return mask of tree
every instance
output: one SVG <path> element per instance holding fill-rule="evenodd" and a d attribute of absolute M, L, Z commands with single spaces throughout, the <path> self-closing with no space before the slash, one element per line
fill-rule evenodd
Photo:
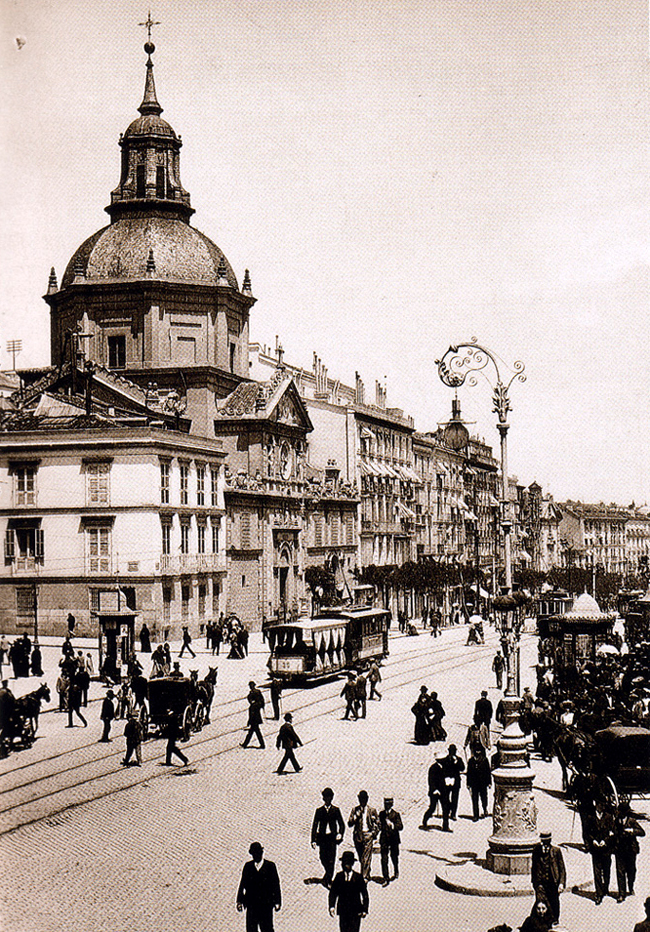
<path fill-rule="evenodd" d="M 322 565 L 314 565 L 306 567 L 305 574 L 305 582 L 312 594 L 313 600 L 320 605 L 331 605 L 337 598 L 335 575 L 329 569 Z"/>

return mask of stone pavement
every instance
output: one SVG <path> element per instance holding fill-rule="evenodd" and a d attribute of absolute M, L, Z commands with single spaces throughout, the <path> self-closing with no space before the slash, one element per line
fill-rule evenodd
<path fill-rule="evenodd" d="M 371 804 L 381 808 L 383 795 L 392 795 L 404 821 L 400 879 L 386 888 L 370 883 L 370 912 L 361 932 L 482 932 L 503 921 L 517 929 L 531 908 L 532 896 L 505 898 L 469 896 L 439 889 L 434 876 L 461 859 L 481 865 L 492 820 L 471 821 L 469 794 L 464 787 L 453 833 L 443 835 L 435 818 L 428 833 L 418 829 L 426 803 L 426 772 L 437 746 L 423 747 L 412 745 L 413 717 L 410 710 L 422 682 L 437 690 L 447 711 L 448 740 L 462 746 L 474 701 L 486 685 L 495 704 L 498 697 L 490 667 L 497 636 L 488 630 L 488 648 L 464 647 L 466 628 L 444 630 L 442 637 L 391 637 L 391 655 L 383 666 L 382 701 L 369 703 L 366 721 L 342 721 L 341 680 L 303 690 L 288 690 L 283 700 L 305 745 L 296 752 L 304 773 L 277 776 L 276 723 L 266 721 L 267 750 L 239 749 L 245 717 L 246 681 L 265 682 L 267 652 L 257 637 L 251 639 L 251 656 L 240 662 L 221 659 L 213 724 L 186 746 L 190 767 L 168 770 L 160 766 L 162 743 L 148 743 L 138 782 L 118 795 L 109 795 L 2 837 L 2 917 L 9 932 L 159 932 L 183 925 L 194 932 L 244 929 L 245 923 L 234 907 L 235 892 L 251 840 L 260 840 L 279 868 L 285 904 L 276 917 L 276 932 L 335 932 L 339 925 L 327 913 L 325 889 L 303 881 L 322 875 L 318 857 L 308 844 L 311 819 L 324 785 L 331 785 L 346 819 L 362 787 L 369 792 Z M 610 898 L 597 908 L 586 889 L 562 896 L 562 923 L 571 932 L 628 932 L 643 915 L 642 902 L 650 887 L 647 840 L 643 840 L 637 894 L 619 906 Z M 533 760 L 539 829 L 550 827 L 565 853 L 570 887 L 590 879 L 588 856 L 580 849 L 579 828 L 559 794 L 559 766 Z M 45 715 L 40 739 L 32 749 L 12 756 L 14 767 L 55 744 L 59 749 L 92 740 L 86 728 L 63 730 L 64 715 Z M 522 643 L 524 684 L 534 685 L 535 638 L 526 636 Z M 212 733 L 224 735 L 212 753 L 201 742 Z M 212 659 L 203 651 L 196 666 L 203 673 Z M 98 711 L 91 706 L 92 726 L 99 736 Z M 647 801 L 634 806 L 648 817 Z M 379 874 L 379 857 L 375 854 L 373 876 Z M 97 685 L 94 698 L 98 700 L 104 691 Z M 343 848 L 351 848 L 348 831 Z M 51 648 L 55 664 L 59 649 Z"/>

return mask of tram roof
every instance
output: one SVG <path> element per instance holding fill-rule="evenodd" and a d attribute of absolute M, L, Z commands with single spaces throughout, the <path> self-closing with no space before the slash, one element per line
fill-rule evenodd
<path fill-rule="evenodd" d="M 275 625 L 268 629 L 269 631 L 293 629 L 306 630 L 312 630 L 344 626 L 346 619 L 343 617 L 328 616 L 326 617 L 317 617 L 313 618 L 307 617 L 300 617 L 294 621 L 281 624 Z"/>

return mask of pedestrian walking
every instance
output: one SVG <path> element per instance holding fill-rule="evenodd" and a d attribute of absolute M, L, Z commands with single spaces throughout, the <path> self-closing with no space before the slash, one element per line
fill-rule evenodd
<path fill-rule="evenodd" d="M 75 616 L 71 613 L 68 613 L 67 619 L 68 637 L 72 637 L 74 633 L 76 622 Z"/>
<path fill-rule="evenodd" d="M 617 902 L 621 903 L 629 895 L 633 895 L 636 876 L 636 861 L 640 850 L 638 838 L 645 836 L 645 831 L 632 814 L 629 802 L 621 801 L 615 821 L 615 831 L 614 850 L 618 891 Z"/>
<path fill-rule="evenodd" d="M 43 676 L 42 661 L 42 655 L 40 647 L 37 642 L 35 643 L 31 655 L 31 661 L 30 663 L 32 676 Z"/>
<path fill-rule="evenodd" d="M 140 630 L 139 636 L 141 648 L 141 652 L 146 653 L 151 653 L 151 645 L 150 632 L 146 623 L 144 621 Z"/>
<path fill-rule="evenodd" d="M 429 806 L 424 814 L 420 829 L 428 829 L 428 820 L 436 813 L 438 804 L 441 799 L 442 789 L 444 782 L 444 775 L 441 764 L 441 760 L 444 754 L 440 753 L 434 760 L 428 771 L 428 786 Z M 446 824 L 448 825 L 448 819 Z"/>
<path fill-rule="evenodd" d="M 476 700 L 474 710 L 474 717 L 478 716 L 480 722 L 484 723 L 487 727 L 489 731 L 493 715 L 493 706 L 488 696 L 487 690 L 483 690 L 479 699 Z"/>
<path fill-rule="evenodd" d="M 94 673 L 94 668 L 92 656 L 90 653 L 87 653 L 85 659 L 85 667 L 89 675 L 92 677 Z"/>
<path fill-rule="evenodd" d="M 249 707 L 248 712 L 248 719 L 247 723 L 248 731 L 241 746 L 246 749 L 253 735 L 257 737 L 260 748 L 265 748 L 265 743 L 260 728 L 262 721 L 262 712 L 265 706 L 265 701 L 261 692 L 256 686 L 255 681 L 250 681 L 247 699 Z"/>
<path fill-rule="evenodd" d="M 463 761 L 457 754 L 456 744 L 450 744 L 448 748 L 448 754 L 441 760 L 441 764 L 444 775 L 444 786 L 448 789 L 449 809 L 449 818 L 454 821 L 456 820 L 459 794 L 461 783 L 461 775 L 465 770 L 465 765 Z"/>
<path fill-rule="evenodd" d="M 373 660 L 370 666 L 367 679 L 370 684 L 370 692 L 368 698 L 370 700 L 374 699 L 376 695 L 378 700 L 381 700 L 382 696 L 379 692 L 377 686 L 382 679 L 378 664 L 376 660 Z"/>
<path fill-rule="evenodd" d="M 444 708 L 438 697 L 437 692 L 432 691 L 429 696 L 429 717 L 431 737 L 434 742 L 439 741 L 443 741 L 447 738 L 447 733 L 442 724 L 442 720 L 446 715 Z"/>
<path fill-rule="evenodd" d="M 59 699 L 59 712 L 64 712 L 67 708 L 67 697 L 69 685 L 69 679 L 62 670 L 56 680 L 56 688 Z"/>
<path fill-rule="evenodd" d="M 212 646 L 213 632 L 213 625 L 211 621 L 208 621 L 205 628 L 206 646 L 207 651 L 211 650 Z"/>
<path fill-rule="evenodd" d="M 7 679 L 3 679 L 0 691 L 0 747 L 6 742 L 11 745 L 13 738 L 13 731 L 12 722 L 16 707 L 16 699 L 9 687 L 9 683 Z"/>
<path fill-rule="evenodd" d="M 442 626 L 442 617 L 441 613 L 439 609 L 435 609 L 430 615 L 430 623 L 431 629 L 430 633 L 432 637 L 437 637 Z"/>
<path fill-rule="evenodd" d="M 246 909 L 246 932 L 274 932 L 273 912 L 281 909 L 281 888 L 276 864 L 263 858 L 263 846 L 258 842 L 253 842 L 248 849 L 252 859 L 244 865 L 237 893 L 236 906 L 239 913 Z"/>
<path fill-rule="evenodd" d="M 356 859 L 354 853 L 346 850 L 340 857 L 342 869 L 335 877 L 329 892 L 328 904 L 331 916 L 339 915 L 339 932 L 359 932 L 362 918 L 366 916 L 369 908 L 369 900 L 366 881 L 361 874 L 353 870 L 353 866 Z"/>
<path fill-rule="evenodd" d="M 270 695 L 273 712 L 273 716 L 274 720 L 279 720 L 281 713 L 281 697 L 283 689 L 283 684 L 281 679 L 276 676 L 271 676 L 270 687 Z"/>
<path fill-rule="evenodd" d="M 466 778 L 472 801 L 473 822 L 479 820 L 479 802 L 482 808 L 482 817 L 488 817 L 488 789 L 492 781 L 490 765 L 485 750 L 482 745 L 477 745 L 472 752 L 467 764 Z"/>
<path fill-rule="evenodd" d="M 302 746 L 302 742 L 292 726 L 292 714 L 288 712 L 284 716 L 284 724 L 280 727 L 276 741 L 276 748 L 284 748 L 284 754 L 276 772 L 278 774 L 283 774 L 285 765 L 290 762 L 294 768 L 294 772 L 300 772 L 302 769 L 298 763 L 294 753 L 294 747 Z"/>
<path fill-rule="evenodd" d="M 322 792 L 323 805 L 316 809 L 311 828 L 311 844 L 313 849 L 318 848 L 320 861 L 325 871 L 322 881 L 323 885 L 330 887 L 333 880 L 337 847 L 342 841 L 345 831 L 345 826 L 340 809 L 333 804 L 334 792 L 330 787 L 326 787 Z"/>
<path fill-rule="evenodd" d="M 403 829 L 403 824 L 401 816 L 393 807 L 394 801 L 392 797 L 385 797 L 384 802 L 384 807 L 379 813 L 379 821 L 380 825 L 379 838 L 382 873 L 382 885 L 387 886 L 391 879 L 396 880 L 399 876 L 399 850 L 401 837 L 400 833 Z M 389 872 L 389 857 L 393 868 L 393 877 L 391 878 Z"/>
<path fill-rule="evenodd" d="M 361 670 L 358 670 L 355 682 L 355 691 L 357 714 L 362 718 L 366 718 L 366 709 L 367 693 L 366 678 Z"/>
<path fill-rule="evenodd" d="M 9 649 L 9 643 L 5 635 L 3 633 L 0 639 L 0 667 L 7 662 L 8 653 Z"/>
<path fill-rule="evenodd" d="M 174 711 L 169 711 L 163 731 L 167 741 L 165 766 L 172 766 L 172 756 L 174 755 L 180 759 L 185 766 L 189 763 L 188 759 L 179 748 L 177 742 L 181 732 L 178 719 Z"/>
<path fill-rule="evenodd" d="M 553 925 L 558 923 L 560 914 L 560 894 L 566 886 L 566 869 L 561 849 L 551 844 L 552 837 L 551 832 L 541 832 L 540 841 L 532 850 L 531 874 L 532 885 L 538 900 L 543 898 L 548 904 Z"/>
<path fill-rule="evenodd" d="M 497 689 L 501 690 L 503 685 L 503 674 L 505 666 L 505 659 L 499 650 L 497 651 L 492 663 L 492 669 L 495 674 L 496 686 Z"/>
<path fill-rule="evenodd" d="M 83 727 L 87 727 L 87 722 L 80 710 L 82 701 L 82 690 L 79 683 L 79 671 L 72 678 L 69 683 L 67 708 L 68 714 L 68 723 L 66 727 L 70 728 L 74 727 L 73 722 L 73 713 L 83 722 Z"/>
<path fill-rule="evenodd" d="M 113 702 L 114 692 L 109 689 L 106 694 L 103 700 L 100 714 L 100 718 L 103 723 L 103 732 L 99 742 L 110 742 L 110 734 L 111 724 L 115 716 L 115 707 Z"/>
<path fill-rule="evenodd" d="M 353 828 L 353 840 L 360 862 L 362 878 L 367 882 L 370 878 L 373 845 L 379 831 L 379 818 L 376 810 L 368 805 L 368 793 L 363 789 L 358 795 L 358 805 L 354 807 L 348 820 L 348 826 Z"/>
<path fill-rule="evenodd" d="M 212 655 L 220 656 L 220 649 L 223 638 L 223 612 L 219 620 L 219 621 L 212 626 L 212 632 L 211 643 Z"/>
<path fill-rule="evenodd" d="M 414 742 L 419 745 L 427 745 L 431 742 L 432 738 L 430 715 L 430 698 L 428 694 L 428 689 L 424 684 L 420 689 L 420 694 L 417 699 L 411 710 L 415 717 L 414 734 Z"/>
<path fill-rule="evenodd" d="M 358 720 L 358 715 L 356 705 L 356 686 L 355 675 L 351 670 L 347 675 L 347 680 L 342 689 L 340 695 L 346 699 L 346 707 L 343 719 L 348 720 L 351 714 L 354 720 Z"/>
<path fill-rule="evenodd" d="M 124 730 L 124 734 L 126 741 L 126 751 L 125 756 L 121 763 L 124 767 L 131 765 L 131 757 L 135 754 L 134 766 L 141 766 L 141 747 L 143 736 L 143 730 L 140 722 L 132 710 L 128 715 Z"/>
<path fill-rule="evenodd" d="M 192 638 L 190 634 L 187 626 L 182 626 L 182 644 L 181 649 L 178 655 L 179 658 L 183 656 L 185 650 L 186 648 L 193 658 L 197 657 L 191 646 Z"/>
<path fill-rule="evenodd" d="M 615 829 L 614 820 L 611 814 L 605 811 L 600 801 L 595 801 L 593 813 L 587 817 L 585 824 L 585 843 L 592 860 L 596 905 L 600 904 L 609 891 L 611 868 L 611 859 L 615 841 Z"/>
<path fill-rule="evenodd" d="M 473 722 L 468 728 L 464 744 L 464 748 L 469 748 L 471 754 L 474 754 L 477 749 L 481 749 L 486 753 L 491 747 L 491 742 L 489 730 L 485 723 L 480 720 L 478 713 L 475 712 Z"/>

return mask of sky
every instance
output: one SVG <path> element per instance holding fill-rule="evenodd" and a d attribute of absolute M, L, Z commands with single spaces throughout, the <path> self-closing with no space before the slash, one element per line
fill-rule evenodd
<path fill-rule="evenodd" d="M 257 303 L 251 313 L 251 340 L 274 345 L 278 334 L 288 362 L 310 368 L 315 351 L 333 376 L 351 385 L 358 370 L 371 400 L 376 379 L 387 386 L 388 403 L 413 416 L 418 431 L 433 430 L 449 416 L 452 392 L 440 381 L 435 363 L 451 345 L 475 339 L 500 359 L 502 381 L 516 359 L 525 363 L 526 382 L 512 384 L 508 468 L 524 485 L 536 481 L 557 499 L 650 503 L 650 360 L 648 8 L 639 0 L 186 0 L 152 0 L 155 81 L 164 116 L 182 137 L 181 178 L 196 211 L 191 222 L 224 250 L 240 281 L 249 267 Z M 144 87 L 147 2 L 90 3 L 79 0 L 3 0 L 0 73 L 3 80 L 0 207 L 0 368 L 11 368 L 6 340 L 23 340 L 17 368 L 49 364 L 49 312 L 43 300 L 51 265 L 60 277 L 77 246 L 109 220 L 103 211 L 119 178 L 119 135 L 136 115 Z M 498 437 L 488 381 L 459 390 L 464 419 L 498 452 Z"/>

